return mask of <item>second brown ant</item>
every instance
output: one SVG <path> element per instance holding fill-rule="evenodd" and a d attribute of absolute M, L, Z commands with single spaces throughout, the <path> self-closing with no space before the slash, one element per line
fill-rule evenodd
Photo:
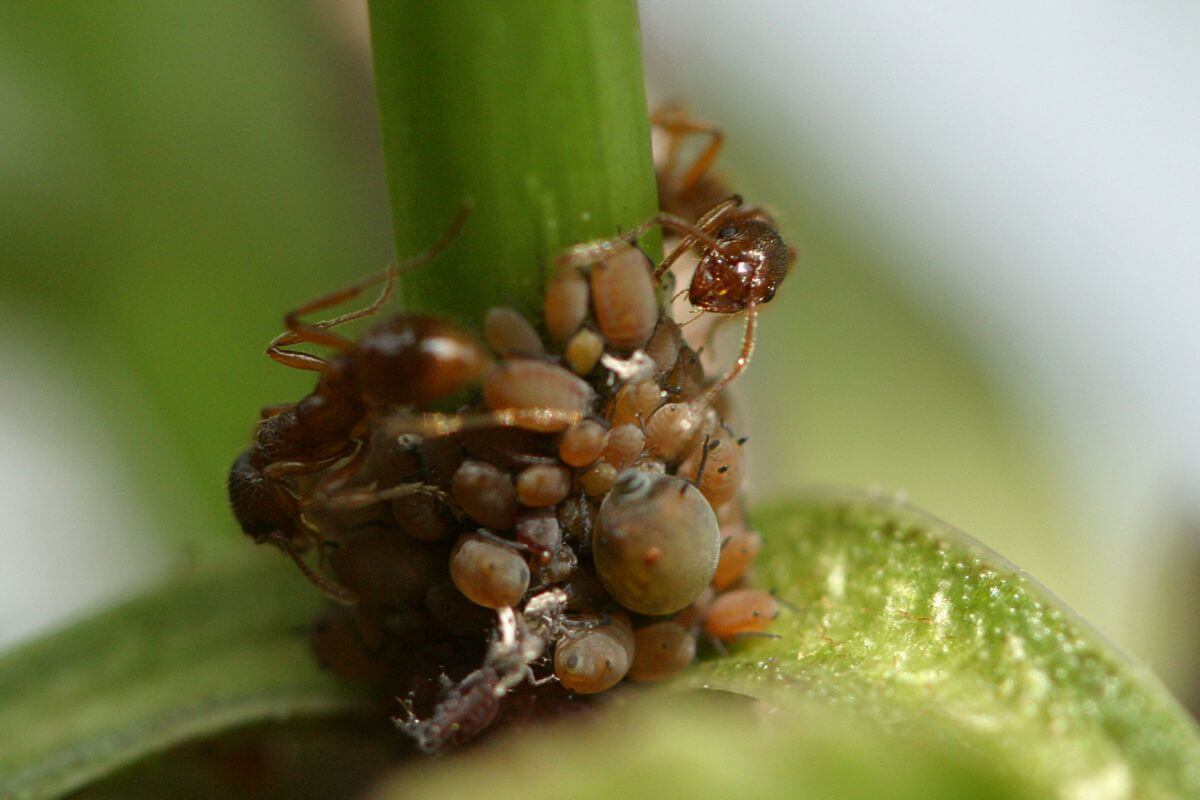
<path fill-rule="evenodd" d="M 376 313 L 389 297 L 397 274 L 432 260 L 454 240 L 466 217 L 463 209 L 439 242 L 428 250 L 359 284 L 320 297 L 285 315 L 286 332 L 272 341 L 266 351 L 270 358 L 289 367 L 318 372 L 316 388 L 297 403 L 266 408 L 256 428 L 253 445 L 236 459 L 227 478 L 231 507 L 244 532 L 259 543 L 271 543 L 283 550 L 318 588 L 337 602 L 354 603 L 355 595 L 311 569 L 301 557 L 317 537 L 301 519 L 301 503 L 289 481 L 300 476 L 314 475 L 348 458 L 344 465 L 321 477 L 323 487 L 334 487 L 353 474 L 366 454 L 365 438 L 368 415 L 378 409 L 425 404 L 455 394 L 477 380 L 491 360 L 480 345 L 466 332 L 438 317 L 399 313 L 373 326 L 356 342 L 334 331 L 335 326 Z M 385 286 L 378 299 L 365 308 L 317 323 L 304 322 L 300 317 L 347 301 L 381 281 Z M 336 351 L 329 359 L 286 348 L 301 343 L 327 346 Z"/>

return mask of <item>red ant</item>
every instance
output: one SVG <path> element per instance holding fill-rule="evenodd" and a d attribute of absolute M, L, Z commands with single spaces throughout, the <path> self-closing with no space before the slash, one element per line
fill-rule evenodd
<path fill-rule="evenodd" d="M 770 301 L 789 272 L 795 254 L 782 239 L 771 217 L 760 209 L 743 207 L 741 196 L 733 195 L 708 210 L 693 224 L 669 212 L 661 212 L 627 233 L 574 246 L 558 258 L 559 264 L 580 266 L 600 262 L 628 247 L 649 228 L 657 225 L 680 234 L 681 240 L 656 268 L 653 276 L 659 281 L 677 260 L 695 246 L 700 249 L 700 259 L 688 289 L 688 299 L 692 305 L 703 310 L 721 314 L 732 314 L 745 310 L 747 318 L 740 355 L 733 366 L 705 391 L 698 405 L 708 405 L 746 368 L 753 353 L 758 306 Z"/>
<path fill-rule="evenodd" d="M 431 261 L 454 240 L 465 218 L 465 209 L 460 212 L 442 239 L 424 252 L 358 284 L 318 298 L 285 315 L 286 332 L 275 338 L 267 348 L 267 356 L 286 366 L 320 373 L 316 388 L 298 403 L 268 407 L 256 428 L 254 444 L 236 459 L 227 478 L 231 507 L 244 532 L 260 543 L 270 542 L 288 554 L 310 581 L 335 601 L 350 604 L 358 598 L 311 569 L 300 556 L 315 536 L 301 520 L 301 503 L 286 479 L 317 473 L 350 456 L 350 461 L 321 480 L 326 489 L 345 481 L 356 471 L 367 452 L 363 440 L 368 416 L 375 409 L 424 404 L 453 394 L 476 381 L 490 361 L 485 352 L 466 332 L 445 321 L 425 315 L 397 314 L 369 329 L 357 343 L 331 330 L 338 325 L 376 313 L 389 297 L 398 273 Z M 365 308 L 314 324 L 301 321 L 300 316 L 342 303 L 381 281 L 386 284 L 377 300 Z M 338 351 L 328 359 L 284 348 L 301 343 L 322 344 Z"/>

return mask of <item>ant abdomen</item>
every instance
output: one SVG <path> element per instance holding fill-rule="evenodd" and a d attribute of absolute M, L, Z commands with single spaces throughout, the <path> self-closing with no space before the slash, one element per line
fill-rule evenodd
<path fill-rule="evenodd" d="M 433 316 L 414 314 L 394 315 L 365 332 L 356 346 L 354 360 L 357 379 L 364 396 L 372 402 L 390 405 L 425 405 L 453 395 L 476 382 L 490 364 L 490 359 L 483 349 L 470 335 L 454 324 Z"/>

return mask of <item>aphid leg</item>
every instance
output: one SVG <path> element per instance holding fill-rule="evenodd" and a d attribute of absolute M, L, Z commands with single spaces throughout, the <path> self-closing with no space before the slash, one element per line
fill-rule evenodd
<path fill-rule="evenodd" d="M 694 478 L 689 482 L 698 490 L 700 489 L 700 485 L 710 452 L 711 448 L 710 443 L 710 435 L 706 433 L 702 444 L 700 461 Z M 684 487 L 681 487 L 681 495 L 684 491 Z"/>
<path fill-rule="evenodd" d="M 724 144 L 724 136 L 721 130 L 713 126 L 695 121 L 679 110 L 657 113 L 651 117 L 651 124 L 663 129 L 669 135 L 667 163 L 664 168 L 673 170 L 681 140 L 690 135 L 701 135 L 709 137 L 709 141 L 688 170 L 680 184 L 680 191 L 686 193 L 695 187 L 708 171 L 720 152 Z"/>
<path fill-rule="evenodd" d="M 747 305 L 747 315 L 742 344 L 739 356 L 730 369 L 704 392 L 698 400 L 699 405 L 703 407 L 710 406 L 716 399 L 747 367 L 754 351 L 756 330 L 757 312 L 757 304 L 751 299 Z"/>
<path fill-rule="evenodd" d="M 310 567 L 293 545 L 286 537 L 278 533 L 273 533 L 264 538 L 263 541 L 270 542 L 287 554 L 310 582 L 330 599 L 344 605 L 351 606 L 355 605 L 360 601 L 358 595 L 319 574 Z"/>
<path fill-rule="evenodd" d="M 475 532 L 478 536 L 493 543 L 516 551 L 522 553 L 527 553 L 531 550 L 528 546 L 520 542 L 503 538 L 486 529 L 481 528 Z"/>
<path fill-rule="evenodd" d="M 730 638 L 730 640 L 735 640 L 745 638 L 756 638 L 779 639 L 783 637 L 779 634 L 772 633 L 761 631 L 743 631 L 733 634 Z"/>
<path fill-rule="evenodd" d="M 538 687 L 551 683 L 560 681 L 559 680 L 558 676 L 553 672 L 541 678 L 536 678 L 531 668 L 528 673 L 527 680 L 531 686 Z"/>

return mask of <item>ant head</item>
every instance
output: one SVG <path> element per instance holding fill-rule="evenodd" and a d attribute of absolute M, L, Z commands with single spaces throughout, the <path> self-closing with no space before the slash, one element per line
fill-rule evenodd
<path fill-rule="evenodd" d="M 770 302 L 788 272 L 793 257 L 771 219 L 762 212 L 751 210 L 732 214 L 716 222 L 713 233 L 714 237 L 721 245 L 720 250 L 709 248 L 704 251 L 689 290 L 689 300 L 694 306 L 718 313 L 735 313 L 744 309 L 752 302 L 759 304 Z"/>

